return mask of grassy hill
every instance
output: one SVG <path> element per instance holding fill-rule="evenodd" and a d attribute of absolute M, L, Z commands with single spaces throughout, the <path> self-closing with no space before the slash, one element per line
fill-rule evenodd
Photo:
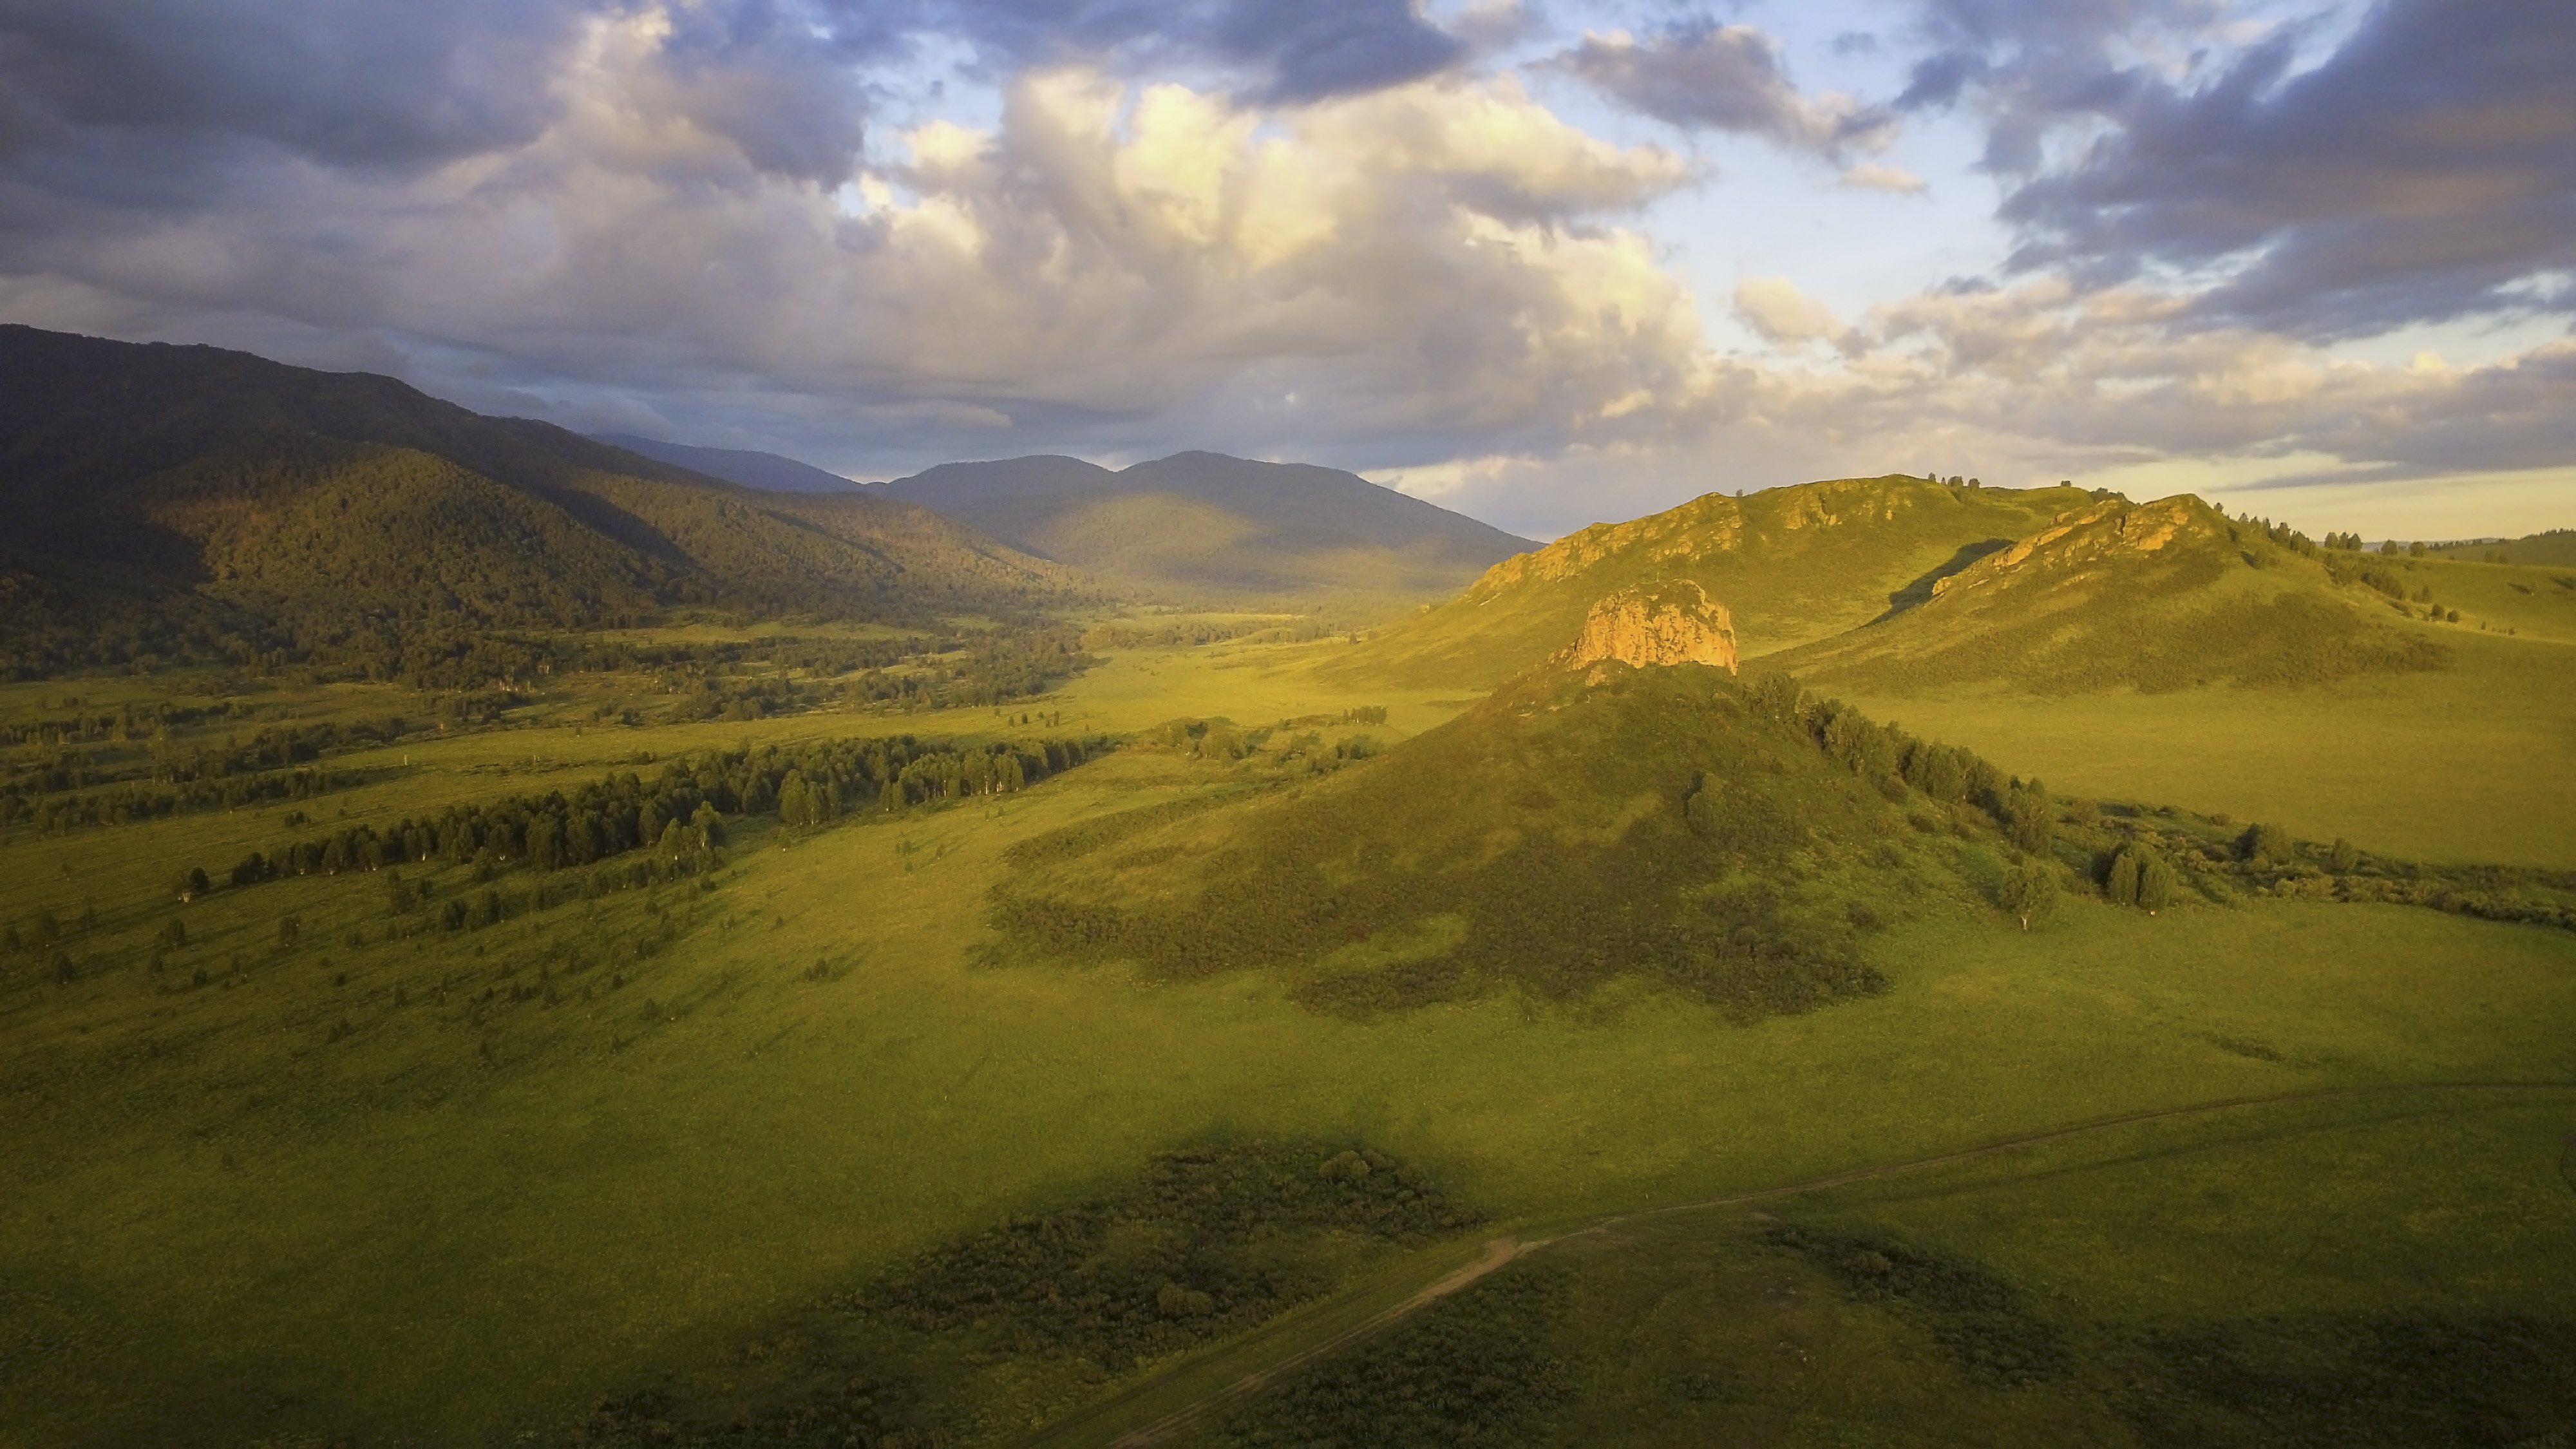
<path fill-rule="evenodd" d="M 1618 977 L 1639 977 L 1750 1015 L 1801 1009 L 1879 989 L 1857 938 L 1934 897 L 1970 895 L 1952 807 L 2007 794 L 2003 778 L 1960 755 L 1909 831 L 1906 787 L 1851 768 L 1831 752 L 1865 728 L 1816 704 L 1801 713 L 1796 688 L 1781 676 L 1750 690 L 1718 667 L 1597 665 L 1581 672 L 1547 667 L 1516 679 L 1480 705 L 1377 758 L 1224 809 L 1178 816 L 1145 811 L 1026 846 L 1023 875 L 998 893 L 996 918 L 1015 947 L 1081 959 L 1130 960 L 1165 980 L 1255 969 L 1284 974 L 1298 1000 L 1337 1011 L 1417 1006 L 1511 983 L 1542 997 L 1578 997 Z M 1244 736 L 1224 726 L 1164 733 L 1172 747 L 1231 755 L 1269 749 L 1293 769 L 1302 750 L 1318 769 L 1357 752 L 1271 731 Z"/>
<path fill-rule="evenodd" d="M 474 630 L 632 624 L 679 605 L 921 623 L 949 613 L 1020 612 L 1064 597 L 1063 572 L 888 497 L 756 494 L 534 421 L 482 417 L 380 376 L 313 372 L 214 348 L 132 344 L 0 326 L 0 503 L 12 523 L 0 549 L 0 664 L 22 675 L 148 658 L 366 656 L 398 668 L 403 653 L 449 648 Z"/>
<path fill-rule="evenodd" d="M 624 433 L 591 434 L 595 441 L 744 487 L 773 492 L 844 494 L 858 486 L 854 481 L 791 458 L 762 451 L 706 447 L 675 443 Z"/>
<path fill-rule="evenodd" d="M 1594 602 L 1617 589 L 1668 578 L 1693 580 L 1734 612 L 1747 658 L 1852 628 L 1927 595 L 1936 580 L 2094 500 L 2073 488 L 2014 490 L 1955 487 L 1908 476 L 1814 482 L 1737 497 L 1712 493 L 1668 511 L 1626 523 L 1597 524 L 1488 570 L 1463 596 L 1396 624 L 1336 668 L 1347 678 L 1489 689 L 1570 640 Z"/>
<path fill-rule="evenodd" d="M 1315 597 L 1407 602 L 1450 594 L 1495 562 L 1534 544 L 1339 470 L 1190 452 L 1114 471 L 1056 455 L 941 466 L 873 490 L 931 508 L 1030 553 L 1082 568 L 1104 579 L 1180 601 L 1278 602 Z"/>
<path fill-rule="evenodd" d="M 2536 566 L 2561 569 L 2576 567 L 2576 529 L 2560 528 L 2529 535 L 2517 539 L 2492 542 L 2467 542 L 2433 546 L 2428 552 L 2441 557 Z"/>
<path fill-rule="evenodd" d="M 2443 667 L 2450 650 L 2415 620 L 2401 575 L 2375 556 L 2318 550 L 2286 532 L 2234 521 L 2192 497 L 2142 504 L 2115 499 L 2096 502 L 1940 581 L 1929 600 L 1859 630 L 1800 647 L 1780 661 L 1823 687 L 1894 689 L 1994 680 L 2029 693 L 2072 694 L 2124 687 L 2165 693 L 2207 685 L 2310 685 L 2363 674 L 2407 673 Z"/>

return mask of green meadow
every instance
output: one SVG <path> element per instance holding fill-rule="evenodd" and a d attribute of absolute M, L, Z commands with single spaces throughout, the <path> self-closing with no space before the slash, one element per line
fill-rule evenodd
<path fill-rule="evenodd" d="M 606 1405 L 645 1403 L 669 1442 L 783 1442 L 824 1375 L 850 1395 L 848 1366 L 787 1331 L 948 1242 L 1128 1191 L 1158 1154 L 1219 1143 L 1310 1143 L 1390 1154 L 1482 1217 L 1453 1241 L 1388 1243 L 1329 1229 L 1267 1343 L 1291 1343 L 1430 1259 L 1492 1236 L 1764 1189 L 2137 1113 L 2352 1088 L 2576 1080 L 2576 934 L 2398 906 L 2197 897 L 2155 916 L 2075 896 L 2031 931 L 1969 892 L 1942 895 L 1860 942 L 1886 993 L 1750 1021 L 1632 979 L 1557 998 L 1510 990 L 1365 1015 L 1308 1009 L 1281 978 L 1240 970 L 1181 980 L 1013 950 L 986 917 L 1014 846 L 1140 807 L 1261 790 L 1273 762 L 1130 746 L 1019 790 L 801 824 L 746 813 L 702 871 L 557 899 L 460 932 L 417 932 L 390 911 L 382 872 L 292 876 L 178 901 L 171 878 L 278 844 L 290 809 L 333 829 L 576 785 L 688 755 L 907 733 L 930 741 L 1143 734 L 1174 718 L 1262 725 L 1381 707 L 1390 744 L 1455 718 L 1476 695 L 1352 684 L 1341 639 L 1112 650 L 1051 694 L 998 707 L 892 714 L 823 709 L 740 722 L 604 724 L 598 702 L 654 699 L 645 681 L 589 678 L 542 689 L 498 720 L 333 756 L 363 782 L 309 800 L 0 838 L 0 921 L 54 920 L 61 946 L 8 956 L 0 984 L 13 1190 L 0 1200 L 0 1443 L 655 1443 Z M 2170 1121 L 1763 1207 L 1778 1222 L 1919 1246 L 2017 1286 L 2067 1341 L 2131 1344 L 2139 1326 L 2300 1311 L 2515 1310 L 2562 1325 L 2571 1190 L 2542 1149 L 2576 1124 L 2576 1093 L 2335 1096 Z M 2138 1432 L 2092 1369 L 2025 1390 L 1960 1379 L 1937 1312 L 1837 1296 L 1833 1274 L 1733 1209 L 1566 1241 L 1508 1270 L 1559 1274 L 1485 1316 L 1584 1343 L 1583 1325 L 1689 1321 L 1655 1357 L 1560 1357 L 1571 1385 L 1503 1433 L 1561 1442 L 1676 1442 L 1676 1404 L 1788 1442 L 2050 1441 L 2050 1424 Z M 2522 783 L 2528 829 L 2499 829 L 2492 730 L 2544 741 L 2554 695 L 2535 667 L 2523 714 L 2406 703 L 2423 734 L 2382 733 L 2360 754 L 2281 747 L 2262 792 L 2206 741 L 2158 775 L 2133 701 L 2076 701 L 2132 733 L 2081 768 L 2012 702 L 1902 700 L 1874 711 L 2070 790 L 2228 810 L 2390 852 L 2566 865 Z M 863 1443 L 1004 1443 L 1058 1420 L 1106 1443 L 1232 1338 L 1071 1373 L 1036 1340 L 878 1339 L 852 1327 L 885 1407 Z M 2175 738 L 2349 713 L 2300 694 L 2157 697 Z M 305 721 L 402 710 L 392 686 L 282 686 L 241 696 Z M 142 698 L 153 680 L 10 686 L 0 704 L 31 716 Z M 1478 1320 L 1483 1284 L 1350 1353 L 1395 1353 L 1417 1326 Z M 2349 771 L 2410 765 L 2438 783 L 2340 804 Z M 477 865 L 399 866 L 437 900 L 474 897 Z M 1765 1333 L 1844 1363 L 1822 1400 Z M 506 866 L 492 888 L 530 890 L 531 871 Z M 1344 771 L 1401 768 L 1401 748 Z"/>
<path fill-rule="evenodd" d="M 2345 836 L 2372 849 L 2426 859 L 2576 868 L 2576 676 L 2576 646 L 2544 640 L 2473 635 L 2451 640 L 2452 666 L 2438 673 L 2360 678 L 2278 689 L 2223 688 L 2151 695 L 2129 690 L 2041 697 L 2003 684 L 1951 685 L 1904 692 L 1838 691 L 1871 713 L 1935 738 L 1965 742 L 2044 780 L 2055 790 L 2230 813 L 2240 820 L 2270 819 L 2312 839 Z"/>

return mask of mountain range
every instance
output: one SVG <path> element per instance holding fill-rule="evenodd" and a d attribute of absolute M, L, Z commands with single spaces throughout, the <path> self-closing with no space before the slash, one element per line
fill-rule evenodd
<path fill-rule="evenodd" d="M 138 659 L 353 652 L 389 660 L 477 629 L 603 627 L 693 606 L 754 615 L 793 613 L 913 625 L 960 613 L 1019 615 L 1072 598 L 1073 576 L 905 501 L 852 488 L 839 495 L 757 492 L 532 420 L 484 417 L 383 376 L 315 372 L 213 347 L 132 344 L 0 326 L 0 505 L 10 522 L 0 549 L 0 663 L 19 674 Z"/>
<path fill-rule="evenodd" d="M 1411 601 L 1446 597 L 1492 564 L 1540 545 L 1346 472 L 1309 465 L 1257 462 L 1206 452 L 1186 452 L 1114 471 L 1076 458 L 1043 455 L 996 461 L 947 464 L 867 490 L 928 507 L 1025 552 L 1083 569 L 1105 580 L 1176 601 L 1275 601 L 1319 595 Z"/>

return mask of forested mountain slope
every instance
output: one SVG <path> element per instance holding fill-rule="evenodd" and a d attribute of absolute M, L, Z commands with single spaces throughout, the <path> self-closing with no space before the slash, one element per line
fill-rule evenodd
<path fill-rule="evenodd" d="M 2231 519 L 2193 497 L 2180 496 L 2142 505 L 2115 498 L 2094 503 L 1940 581 L 1925 603 L 1859 630 L 1802 647 L 1778 661 L 1820 686 L 1870 692 L 1990 680 L 2032 693 L 2071 693 L 2126 687 L 2157 693 L 2208 685 L 2316 684 L 2359 674 L 2420 671 L 2440 667 L 2449 652 L 2429 628 L 2414 621 L 2397 563 L 2353 550 L 2321 548 L 2291 531 Z"/>
<path fill-rule="evenodd" d="M 1113 471 L 1080 460 L 1053 456 L 943 465 L 871 490 L 930 507 L 1022 550 L 1088 570 L 1102 578 L 1179 599 L 1276 601 L 1319 594 L 1418 599 L 1448 595 L 1497 561 L 1535 544 L 1340 470 L 1190 452 Z"/>
<path fill-rule="evenodd" d="M 477 629 L 578 627 L 641 621 L 679 604 L 916 624 L 957 612 L 1020 613 L 1063 598 L 1069 576 L 908 504 L 854 490 L 842 497 L 754 493 L 532 420 L 487 418 L 381 376 L 314 372 L 216 348 L 128 344 L 7 325 L 0 339 L 0 670 L 25 676 L 86 664 L 189 657 L 361 657 L 390 672 Z"/>
<path fill-rule="evenodd" d="M 2022 490 L 1972 488 L 1901 476 L 1810 483 L 1738 497 L 1712 493 L 1665 512 L 1625 523 L 1593 525 L 1534 552 L 1496 564 L 1460 597 L 1390 628 L 1334 667 L 1340 676 L 1414 685 L 1488 688 L 1549 654 L 1577 631 L 1593 602 L 1621 588 L 1668 578 L 1694 581 L 1734 611 L 1747 658 L 1851 628 L 1928 596 L 1934 581 L 2094 500 L 2074 487 Z"/>

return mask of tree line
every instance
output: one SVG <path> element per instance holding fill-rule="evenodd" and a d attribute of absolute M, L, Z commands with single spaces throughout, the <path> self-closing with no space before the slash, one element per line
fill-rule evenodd
<path fill-rule="evenodd" d="M 362 782 L 364 773 L 310 764 L 329 750 L 398 741 L 412 726 L 401 717 L 263 727 L 246 743 L 228 735 L 221 743 L 182 748 L 169 737 L 169 715 L 135 717 L 129 710 L 110 739 L 133 741 L 135 728 L 148 725 L 150 733 L 141 757 L 116 761 L 105 751 L 38 744 L 44 753 L 33 761 L 15 762 L 0 786 L 0 828 L 26 820 L 49 835 L 81 826 L 115 824 L 270 801 L 303 800 Z"/>
<path fill-rule="evenodd" d="M 974 744 L 926 741 L 907 735 L 786 747 L 772 745 L 706 753 L 666 762 L 650 779 L 628 770 L 574 789 L 451 807 L 435 817 L 405 818 L 382 830 L 365 823 L 293 841 L 270 852 L 251 852 L 226 872 L 230 885 L 245 886 L 281 876 L 369 871 L 406 862 L 479 863 L 489 869 L 522 863 L 539 872 L 575 868 L 639 850 L 676 858 L 721 843 L 726 817 L 775 815 L 786 825 L 817 825 L 871 810 L 889 813 L 928 803 L 1016 791 L 1082 763 L 1108 747 L 1105 737 Z M 182 892 L 205 878 L 201 871 L 183 877 Z"/>

